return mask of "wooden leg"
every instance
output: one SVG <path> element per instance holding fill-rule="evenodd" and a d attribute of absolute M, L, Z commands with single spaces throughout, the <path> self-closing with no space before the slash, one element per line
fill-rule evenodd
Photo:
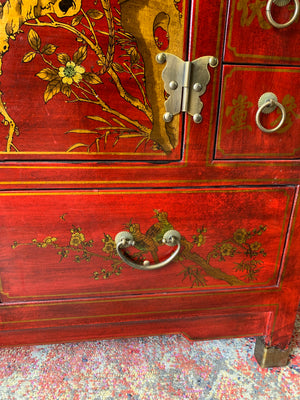
<path fill-rule="evenodd" d="M 260 366 L 263 368 L 279 367 L 286 366 L 288 363 L 290 350 L 288 349 L 283 350 L 277 347 L 273 346 L 268 346 L 266 345 L 263 337 L 258 337 L 256 340 L 255 351 L 254 349 L 254 354 Z"/>

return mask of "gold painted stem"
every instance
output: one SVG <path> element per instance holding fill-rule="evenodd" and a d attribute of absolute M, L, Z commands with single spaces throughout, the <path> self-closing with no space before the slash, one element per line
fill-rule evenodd
<path fill-rule="evenodd" d="M 226 282 L 232 286 L 236 285 L 239 286 L 244 286 L 245 282 L 242 281 L 233 275 L 229 275 L 220 269 L 212 266 L 202 257 L 196 253 L 189 251 L 189 243 L 185 243 L 185 239 L 182 239 L 183 250 L 181 254 L 184 258 L 193 261 L 197 265 L 204 270 L 207 275 L 215 279 L 222 280 Z"/>
<path fill-rule="evenodd" d="M 149 137 L 151 133 L 151 129 L 146 127 L 138 122 L 137 120 L 133 120 L 119 112 L 120 111 L 115 110 L 112 108 L 101 99 L 93 89 L 89 86 L 90 91 L 91 89 L 92 95 L 98 100 L 92 100 L 87 98 L 79 97 L 73 90 L 72 92 L 75 97 L 75 100 L 71 100 L 69 101 L 70 103 L 79 101 L 81 102 L 90 103 L 98 105 L 102 108 L 102 110 L 111 114 L 129 123 L 137 128 L 148 137 Z"/>
<path fill-rule="evenodd" d="M 0 113 L 3 115 L 4 119 L 4 123 L 7 123 L 9 126 L 9 131 L 7 139 L 6 150 L 8 152 L 10 152 L 11 148 L 13 145 L 13 137 L 16 130 L 16 126 L 14 121 L 9 115 L 6 110 L 6 108 L 2 100 L 2 94 L 3 94 L 0 90 Z"/>
<path fill-rule="evenodd" d="M 108 26 L 108 35 L 109 33 L 108 46 L 104 65 L 105 67 L 105 71 L 107 71 L 111 66 L 113 62 L 115 47 L 115 32 L 113 18 L 111 7 L 110 0 L 101 0 L 102 5 L 106 18 Z"/>

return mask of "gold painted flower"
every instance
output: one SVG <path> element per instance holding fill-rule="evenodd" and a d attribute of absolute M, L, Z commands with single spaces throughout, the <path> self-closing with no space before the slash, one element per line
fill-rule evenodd
<path fill-rule="evenodd" d="M 83 233 L 77 231 L 77 232 L 72 233 L 72 235 L 70 241 L 70 245 L 76 247 L 77 247 L 82 243 L 85 241 L 85 237 Z"/>
<path fill-rule="evenodd" d="M 246 242 L 247 236 L 247 231 L 244 229 L 237 229 L 233 236 L 235 242 L 239 244 L 242 244 Z"/>
<path fill-rule="evenodd" d="M 197 246 L 198 247 L 199 247 L 203 245 L 205 241 L 205 239 L 204 235 L 200 234 L 198 235 L 193 235 L 193 241 Z"/>
<path fill-rule="evenodd" d="M 62 82 L 66 84 L 71 85 L 73 82 L 78 83 L 82 80 L 82 76 L 85 72 L 85 68 L 79 65 L 77 65 L 72 61 L 68 61 L 65 66 L 61 66 L 59 69 L 59 75 L 62 79 Z"/>
<path fill-rule="evenodd" d="M 237 250 L 229 243 L 223 243 L 220 249 L 221 255 L 224 256 L 233 256 L 235 254 L 235 250 Z"/>
<path fill-rule="evenodd" d="M 258 251 L 260 249 L 261 245 L 259 242 L 255 242 L 251 244 L 250 247 L 252 251 Z"/>
<path fill-rule="evenodd" d="M 115 243 L 113 239 L 112 239 L 110 235 L 106 234 L 104 234 L 104 239 L 102 239 L 103 244 L 104 242 L 103 250 L 105 253 L 110 254 L 114 254 L 115 252 Z"/>
<path fill-rule="evenodd" d="M 42 241 L 47 245 L 50 245 L 56 241 L 57 239 L 54 237 L 49 236 L 47 237 Z"/>
<path fill-rule="evenodd" d="M 203 234 L 208 230 L 204 227 L 200 228 L 202 229 L 197 229 L 198 235 L 193 235 L 193 244 L 194 242 L 197 246 L 198 247 L 202 246 L 205 242 L 206 239 L 204 235 Z"/>

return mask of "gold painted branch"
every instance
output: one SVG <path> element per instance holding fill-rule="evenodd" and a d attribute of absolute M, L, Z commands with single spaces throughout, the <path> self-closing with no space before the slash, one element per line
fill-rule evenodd
<path fill-rule="evenodd" d="M 14 121 L 9 115 L 6 110 L 5 103 L 3 103 L 2 98 L 3 93 L 0 90 L 0 112 L 4 118 L 3 124 L 4 122 L 4 124 L 9 126 L 8 137 L 7 135 L 6 152 L 10 152 L 12 147 L 17 151 L 18 151 L 16 147 L 14 146 L 13 142 L 13 138 L 14 134 L 18 134 L 19 133 Z"/>
<path fill-rule="evenodd" d="M 101 48 L 98 44 L 93 42 L 89 37 L 74 27 L 65 23 L 56 21 L 51 17 L 51 22 L 42 22 L 38 20 L 35 22 L 26 22 L 26 25 L 30 26 L 39 27 L 51 27 L 56 29 L 61 28 L 66 30 L 72 33 L 76 36 L 83 40 L 97 56 L 99 59 L 100 65 L 106 65 L 107 60 Z M 118 90 L 119 94 L 125 101 L 129 103 L 134 107 L 141 111 L 147 116 L 150 121 L 152 120 L 152 113 L 151 109 L 147 104 L 143 104 L 140 100 L 130 95 L 124 88 L 120 80 L 118 74 L 114 70 L 113 65 L 110 60 L 110 65 L 107 71 L 116 87 Z M 111 61 L 111 57 L 112 59 L 112 54 L 108 54 Z M 109 48 L 112 50 L 112 47 Z"/>
<path fill-rule="evenodd" d="M 245 285 L 245 282 L 244 282 L 236 277 L 237 276 L 231 275 L 226 273 L 220 269 L 212 266 L 202 257 L 196 253 L 188 251 L 183 251 L 182 256 L 186 259 L 190 260 L 200 267 L 206 274 L 207 275 L 215 279 L 224 281 L 228 283 L 228 284 L 232 286 L 236 285 L 238 286 Z"/>

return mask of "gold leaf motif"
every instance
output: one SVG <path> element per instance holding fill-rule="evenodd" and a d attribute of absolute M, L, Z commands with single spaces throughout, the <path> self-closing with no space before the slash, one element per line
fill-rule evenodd
<path fill-rule="evenodd" d="M 72 19 L 71 26 L 73 26 L 73 27 L 78 25 L 81 21 L 83 17 L 83 14 L 79 14 L 81 15 L 77 15 Z"/>
<path fill-rule="evenodd" d="M 70 97 L 71 93 L 71 89 L 69 85 L 65 84 L 62 84 L 61 88 L 61 92 L 68 97 Z"/>
<path fill-rule="evenodd" d="M 49 68 L 44 68 L 46 69 L 42 69 L 39 73 L 36 74 L 40 79 L 48 81 L 52 81 L 57 78 L 57 72 Z"/>
<path fill-rule="evenodd" d="M 33 49 L 37 51 L 39 50 L 41 45 L 41 41 L 39 35 L 32 29 L 31 28 L 28 34 L 28 41 L 30 45 Z"/>
<path fill-rule="evenodd" d="M 70 152 L 77 148 L 82 147 L 88 147 L 88 145 L 82 143 L 78 143 L 73 145 L 66 151 L 69 152 Z"/>
<path fill-rule="evenodd" d="M 99 76 L 94 73 L 85 73 L 82 75 L 84 80 L 88 83 L 93 84 L 97 84 L 102 83 L 102 82 Z"/>
<path fill-rule="evenodd" d="M 65 133 L 80 133 L 94 134 L 98 133 L 95 131 L 85 129 L 72 129 L 74 130 L 70 130 Z"/>
<path fill-rule="evenodd" d="M 13 22 L 11 21 L 12 22 L 7 22 L 5 26 L 5 32 L 7 35 L 8 36 L 12 36 L 14 33 L 13 26 Z"/>
<path fill-rule="evenodd" d="M 25 54 L 22 60 L 22 62 L 27 63 L 33 60 L 36 55 L 36 53 L 34 52 L 27 52 L 29 53 Z"/>
<path fill-rule="evenodd" d="M 134 65 L 138 63 L 140 59 L 140 56 L 135 47 L 131 47 L 127 52 L 130 56 L 130 61 L 131 65 Z"/>
<path fill-rule="evenodd" d="M 82 46 L 74 53 L 73 60 L 76 65 L 82 64 L 81 63 L 86 59 L 87 55 L 87 50 L 86 46 Z"/>
<path fill-rule="evenodd" d="M 114 62 L 112 65 L 115 72 L 125 72 L 125 70 L 121 64 L 117 63 Z"/>
<path fill-rule="evenodd" d="M 57 56 L 57 57 L 58 60 L 61 64 L 66 65 L 67 62 L 71 61 L 71 60 L 68 54 L 64 53 L 59 53 Z"/>
<path fill-rule="evenodd" d="M 50 55 L 54 53 L 57 48 L 57 46 L 50 44 L 46 44 L 41 51 L 41 53 L 48 55 Z"/>
<path fill-rule="evenodd" d="M 51 98 L 52 100 L 53 96 L 60 92 L 61 88 L 61 81 L 60 79 L 57 79 L 50 81 L 49 84 L 48 84 L 44 94 L 44 100 L 46 104 Z"/>
<path fill-rule="evenodd" d="M 92 18 L 98 20 L 102 18 L 104 14 L 98 10 L 96 9 L 91 9 L 87 11 L 87 15 Z"/>
<path fill-rule="evenodd" d="M 111 125 L 110 122 L 103 118 L 99 116 L 85 116 L 89 119 L 91 119 L 97 121 L 103 122 L 109 125 Z"/>

